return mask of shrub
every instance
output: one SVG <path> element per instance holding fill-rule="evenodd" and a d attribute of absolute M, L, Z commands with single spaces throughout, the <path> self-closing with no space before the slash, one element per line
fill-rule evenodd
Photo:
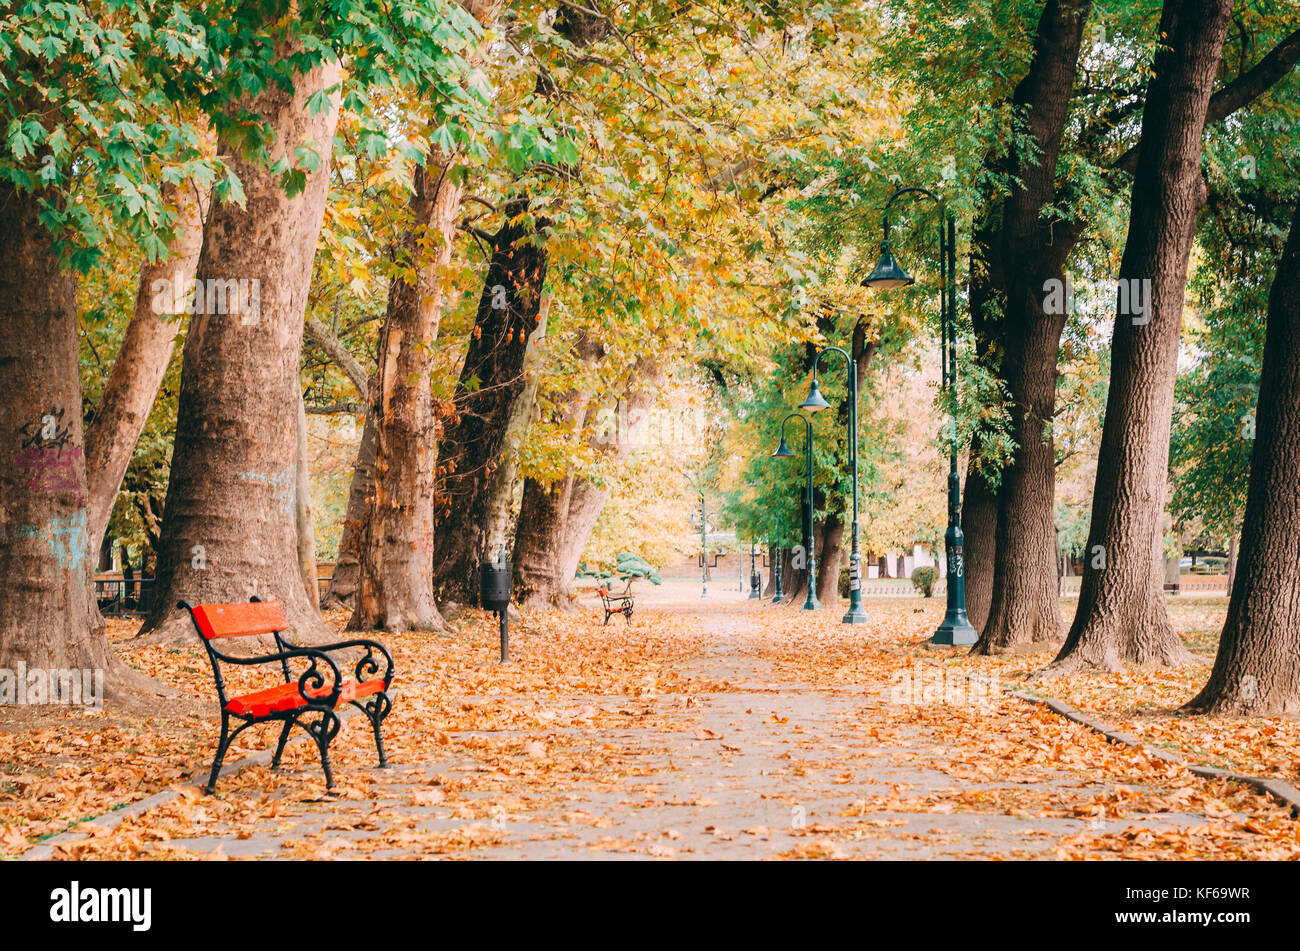
<path fill-rule="evenodd" d="M 934 588 L 939 576 L 938 568 L 931 566 L 919 566 L 914 569 L 910 577 L 913 587 L 927 598 L 932 597 Z"/>

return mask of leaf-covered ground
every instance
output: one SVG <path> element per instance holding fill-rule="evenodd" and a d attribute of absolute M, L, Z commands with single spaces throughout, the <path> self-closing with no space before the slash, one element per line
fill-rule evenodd
<path fill-rule="evenodd" d="M 0 737 L 0 851 L 12 857 L 63 831 L 52 857 L 559 857 L 580 854 L 665 858 L 1136 857 L 1293 858 L 1300 854 L 1299 824 L 1277 803 L 1240 786 L 1198 779 L 1176 764 L 1107 742 L 1093 732 L 1000 692 L 1049 660 L 1049 654 L 975 659 L 923 646 L 942 611 L 938 600 L 882 598 L 870 605 L 871 625 L 846 628 L 831 609 L 819 615 L 724 598 L 701 603 L 690 586 L 667 585 L 628 627 L 619 619 L 604 628 L 586 600 L 578 612 L 535 615 L 512 627 L 512 664 L 497 665 L 495 620 L 474 612 L 457 621 L 457 634 L 384 636 L 398 662 L 397 697 L 384 731 L 393 768 L 380 771 L 365 721 L 351 719 L 331 749 L 339 788 L 327 796 L 313 746 L 293 743 L 279 774 L 259 765 L 222 779 L 215 798 L 197 792 L 216 740 L 210 675 L 201 650 L 129 645 L 130 625 L 115 625 L 114 635 L 129 662 L 176 687 L 180 696 L 149 719 L 103 713 L 7 711 Z M 1300 723 L 1183 718 L 1168 712 L 1196 692 L 1204 667 L 1177 674 L 1090 675 L 1032 685 L 1156 742 L 1184 748 L 1192 758 L 1295 780 Z M 1173 604 L 1175 624 L 1207 656 L 1224 608 L 1222 600 Z M 119 822 L 82 822 L 166 788 L 179 795 Z M 264 748 L 274 728 L 268 724 L 230 753 L 232 762 Z"/>

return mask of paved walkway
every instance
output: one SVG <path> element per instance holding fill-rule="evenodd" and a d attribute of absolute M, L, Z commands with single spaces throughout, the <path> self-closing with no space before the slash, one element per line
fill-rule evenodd
<path fill-rule="evenodd" d="M 932 709 L 921 717 L 891 701 L 888 686 L 817 687 L 797 681 L 798 672 L 779 661 L 785 645 L 758 613 L 696 603 L 651 608 L 701 616 L 713 638 L 686 673 L 727 690 L 632 697 L 569 695 L 536 699 L 507 697 L 558 724 L 535 730 L 458 733 L 428 743 L 427 757 L 382 771 L 347 762 L 342 799 L 312 800 L 284 785 L 269 793 L 255 785 L 232 786 L 222 802 L 192 797 L 161 812 L 169 850 L 229 856 L 391 857 L 429 854 L 495 858 L 701 858 L 841 857 L 860 858 L 1053 857 L 1063 839 L 1143 828 L 1166 831 L 1206 822 L 1204 814 L 1178 810 L 1175 787 L 1186 780 L 1128 784 L 1123 790 L 1130 805 L 1118 820 L 1094 804 L 1113 796 L 1117 785 L 1081 755 L 1026 756 L 1017 765 L 979 764 L 981 736 L 1002 736 L 1002 745 L 1029 754 L 1035 744 L 1054 742 L 1030 725 L 1030 710 L 1009 700 L 963 724 Z M 572 765 L 562 783 L 531 783 L 529 763 L 559 756 Z M 1062 723 L 1058 728 L 1091 749 L 1097 738 Z M 303 770 L 317 768 L 305 752 L 297 760 Z M 1005 742 L 1016 731 L 1029 731 L 1023 741 Z M 480 746 L 494 753 L 465 756 Z"/>

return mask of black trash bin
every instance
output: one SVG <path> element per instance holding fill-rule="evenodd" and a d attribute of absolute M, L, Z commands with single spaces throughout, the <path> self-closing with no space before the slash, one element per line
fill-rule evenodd
<path fill-rule="evenodd" d="M 498 561 L 481 564 L 480 569 L 480 601 L 483 608 L 495 611 L 502 611 L 509 605 L 511 589 L 511 566 L 509 562 Z"/>
<path fill-rule="evenodd" d="M 500 619 L 500 662 L 504 664 L 508 661 L 508 611 L 510 599 L 512 576 L 512 567 L 510 561 L 506 559 L 502 548 L 495 562 L 484 563 L 480 565 L 480 603 L 483 608 L 497 612 Z"/>

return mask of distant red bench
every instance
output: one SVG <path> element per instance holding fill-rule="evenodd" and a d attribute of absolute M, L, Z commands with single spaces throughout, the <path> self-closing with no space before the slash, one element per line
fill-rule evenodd
<path fill-rule="evenodd" d="M 183 600 L 177 605 L 188 610 L 212 665 L 222 718 L 221 737 L 205 791 L 211 795 L 225 755 L 236 736 L 250 726 L 266 722 L 281 722 L 282 728 L 271 766 L 278 769 L 290 730 L 295 724 L 305 730 L 318 746 L 328 789 L 334 786 L 327 748 L 342 726 L 336 709 L 348 702 L 366 714 L 372 726 L 381 768 L 387 766 L 380 725 L 392 707 L 388 692 L 393 673 L 393 661 L 388 649 L 374 640 L 358 639 L 314 647 L 299 647 L 288 642 L 280 633 L 289 627 L 280 603 L 253 599 L 247 603 L 192 605 Z M 221 670 L 222 663 L 245 666 L 278 663 L 285 682 L 234 697 L 227 697 Z M 219 638 L 273 634 L 279 651 L 268 655 L 236 657 L 222 653 L 212 643 Z M 364 648 L 364 653 L 354 667 L 354 679 L 344 679 L 331 652 L 352 648 Z M 290 664 L 291 659 L 311 662 L 295 679 Z M 379 677 L 379 654 L 387 667 Z M 231 731 L 232 718 L 243 721 Z"/>
<path fill-rule="evenodd" d="M 629 590 L 617 595 L 611 594 L 607 586 L 602 585 L 598 590 L 604 611 L 604 624 L 607 625 L 611 617 L 616 614 L 623 614 L 626 623 L 630 623 L 634 608 L 634 602 Z"/>

